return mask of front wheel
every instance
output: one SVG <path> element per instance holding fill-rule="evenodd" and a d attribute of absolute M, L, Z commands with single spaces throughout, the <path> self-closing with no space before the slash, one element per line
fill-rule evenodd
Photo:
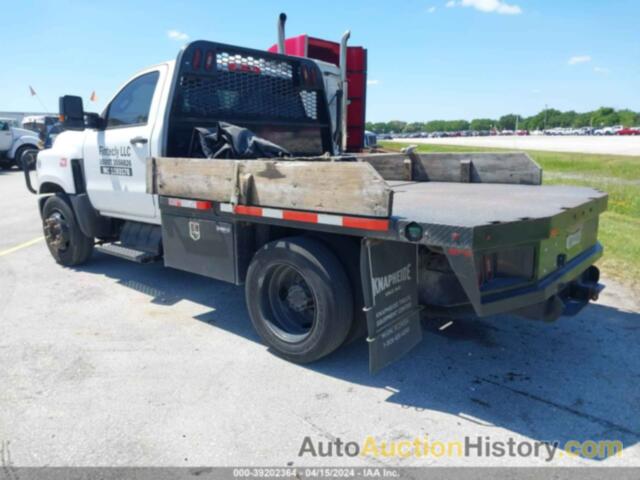
<path fill-rule="evenodd" d="M 39 150 L 32 146 L 23 146 L 16 152 L 15 159 L 17 167 L 22 170 L 27 169 L 31 170 L 35 168 L 36 158 Z"/>
<path fill-rule="evenodd" d="M 290 237 L 271 242 L 256 253 L 248 270 L 246 282 L 246 300 L 253 325 L 265 343 L 286 359 L 299 363 L 312 362 L 334 351 L 345 341 L 353 320 L 353 301 L 350 284 L 344 269 L 335 255 L 323 244 L 317 240 L 304 237 Z"/>
<path fill-rule="evenodd" d="M 91 256 L 94 245 L 94 239 L 83 234 L 78 225 L 73 210 L 62 194 L 55 194 L 47 199 L 44 205 L 42 214 L 45 239 L 50 252 L 58 264 L 66 266 L 79 265 L 86 262 Z"/>

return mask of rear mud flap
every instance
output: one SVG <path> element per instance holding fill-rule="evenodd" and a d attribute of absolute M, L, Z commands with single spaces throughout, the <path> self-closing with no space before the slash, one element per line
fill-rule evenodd
<path fill-rule="evenodd" d="M 361 275 L 363 286 L 368 335 L 370 372 L 375 373 L 407 353 L 422 340 L 422 330 L 420 320 L 420 307 L 418 303 L 418 276 L 417 245 L 405 243 L 364 239 L 360 259 Z"/>

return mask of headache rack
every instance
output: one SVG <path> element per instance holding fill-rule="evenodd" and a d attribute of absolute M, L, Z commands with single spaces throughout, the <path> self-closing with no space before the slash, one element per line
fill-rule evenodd
<path fill-rule="evenodd" d="M 167 156 L 188 155 L 191 136 L 194 127 L 212 126 L 220 120 L 251 129 L 258 135 L 284 147 L 296 155 L 320 155 L 326 152 L 334 153 L 331 138 L 330 119 L 321 71 L 312 60 L 288 56 L 205 41 L 196 41 L 186 46 L 178 57 L 175 87 L 170 113 L 169 135 L 167 145 Z"/>

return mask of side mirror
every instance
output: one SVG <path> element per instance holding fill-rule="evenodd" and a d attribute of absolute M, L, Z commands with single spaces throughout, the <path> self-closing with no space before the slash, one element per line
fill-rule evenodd
<path fill-rule="evenodd" d="M 66 95 L 59 98 L 59 108 L 61 120 L 63 125 L 66 130 L 72 130 L 81 131 L 85 129 L 83 103 L 82 98 L 77 96 Z"/>
<path fill-rule="evenodd" d="M 104 129 L 105 125 L 104 119 L 97 113 L 93 113 L 87 112 L 85 115 L 85 127 L 89 129 L 102 130 Z"/>

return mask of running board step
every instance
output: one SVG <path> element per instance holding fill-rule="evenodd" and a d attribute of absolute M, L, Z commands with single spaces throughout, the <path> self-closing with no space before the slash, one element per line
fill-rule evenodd
<path fill-rule="evenodd" d="M 149 263 L 158 260 L 161 256 L 153 253 L 124 246 L 120 244 L 110 243 L 108 244 L 96 245 L 95 249 L 100 252 L 134 262 L 139 263 Z"/>

